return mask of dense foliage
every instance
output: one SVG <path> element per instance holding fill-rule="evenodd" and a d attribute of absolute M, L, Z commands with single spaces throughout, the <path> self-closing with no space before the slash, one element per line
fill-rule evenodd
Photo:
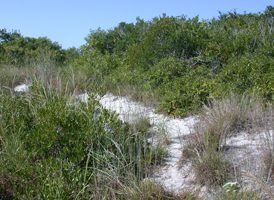
<path fill-rule="evenodd" d="M 101 30 L 91 31 L 86 40 L 86 44 L 81 47 L 81 57 L 75 63 L 80 71 L 84 70 L 87 77 L 95 78 L 113 92 L 127 84 L 135 92 L 134 88 L 138 88 L 140 92 L 134 96 L 140 99 L 157 96 L 158 110 L 164 111 L 176 116 L 185 114 L 196 109 L 213 97 L 219 97 L 231 90 L 239 92 L 256 90 L 269 100 L 273 100 L 273 81 L 274 31 L 274 11 L 272 6 L 268 6 L 263 13 L 248 13 L 240 14 L 235 11 L 226 13 L 221 13 L 217 19 L 199 21 L 198 16 L 189 20 L 184 16 L 174 17 L 162 16 L 146 22 L 138 18 L 135 24 L 121 23 L 113 29 L 106 31 Z"/>
<path fill-rule="evenodd" d="M 27 65 L 31 64 L 35 62 L 39 62 L 47 60 L 50 60 L 56 64 L 60 65 L 65 64 L 71 63 L 75 58 L 79 57 L 79 51 L 73 47 L 66 50 L 62 49 L 60 45 L 56 42 L 52 42 L 51 40 L 46 37 L 33 38 L 29 37 L 23 37 L 20 32 L 16 31 L 9 32 L 5 29 L 0 29 L 0 63 L 4 64 Z"/>
<path fill-rule="evenodd" d="M 155 148 L 150 148 L 146 138 L 148 137 L 147 132 L 138 128 L 133 132 L 129 125 L 119 120 L 117 114 L 102 108 L 100 104 L 92 96 L 87 103 L 79 102 L 75 98 L 57 89 L 47 87 L 38 80 L 34 81 L 29 94 L 11 96 L 4 92 L 0 93 L 0 147 L 1 151 L 0 166 L 0 196 L 6 193 L 20 199 L 65 199 L 88 198 L 92 196 L 95 191 L 91 190 L 94 186 L 98 173 L 102 170 L 115 172 L 117 176 L 125 177 L 131 173 L 140 179 L 143 179 L 144 168 L 155 162 Z"/>

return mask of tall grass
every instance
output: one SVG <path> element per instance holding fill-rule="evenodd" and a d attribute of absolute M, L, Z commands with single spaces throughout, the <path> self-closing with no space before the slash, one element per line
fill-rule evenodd
<path fill-rule="evenodd" d="M 10 88 L 11 91 L 14 87 L 23 83 L 31 85 L 33 80 L 37 79 L 45 85 L 52 88 L 66 90 L 72 93 L 76 92 L 77 93 L 82 92 L 87 86 L 92 85 L 91 82 L 83 78 L 80 73 L 76 72 L 72 66 L 63 66 L 55 65 L 55 63 L 50 60 L 39 61 L 33 62 L 28 65 L 6 65 L 0 64 L 0 88 Z M 85 83 L 82 82 L 85 81 Z"/>
<path fill-rule="evenodd" d="M 194 169 L 196 178 L 199 183 L 215 189 L 221 186 L 230 181 L 234 181 L 245 180 L 244 175 L 240 170 L 244 168 L 234 166 L 233 157 L 228 156 L 229 148 L 227 141 L 232 137 L 236 137 L 240 132 L 246 132 L 256 138 L 255 135 L 260 136 L 260 145 L 264 147 L 260 149 L 265 163 L 261 163 L 261 169 L 265 169 L 269 173 L 268 178 L 272 176 L 273 162 L 273 144 L 272 133 L 273 127 L 272 125 L 273 113 L 271 112 L 272 108 L 266 109 L 265 104 L 261 98 L 254 93 L 252 94 L 246 94 L 239 95 L 233 93 L 221 99 L 213 99 L 211 104 L 208 106 L 205 105 L 200 116 L 200 120 L 195 126 L 186 145 L 184 146 L 182 159 L 183 161 L 190 160 Z M 238 198 L 246 199 L 253 198 L 258 199 L 261 195 L 257 192 L 251 192 L 242 188 L 234 193 L 222 193 L 221 199 L 229 199 Z"/>

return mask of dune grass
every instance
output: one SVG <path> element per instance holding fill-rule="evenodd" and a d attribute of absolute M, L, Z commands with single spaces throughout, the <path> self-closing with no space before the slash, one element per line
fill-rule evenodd
<path fill-rule="evenodd" d="M 269 187 L 272 183 L 268 180 L 272 177 L 273 163 L 273 137 L 272 135 L 273 127 L 272 123 L 273 119 L 273 107 L 266 108 L 264 102 L 258 95 L 245 93 L 241 95 L 230 93 L 230 95 L 217 100 L 213 99 L 211 104 L 204 106 L 200 116 L 200 120 L 195 126 L 186 144 L 183 148 L 182 162 L 188 161 L 192 162 L 192 164 L 197 182 L 210 188 L 215 188 L 215 192 L 219 190 L 220 186 L 226 185 L 226 187 L 221 190 L 220 199 L 260 199 L 265 194 L 271 191 Z M 268 191 L 265 193 L 258 192 L 261 188 L 256 188 L 259 190 L 247 190 L 243 183 L 241 184 L 237 181 L 246 179 L 246 173 L 242 172 L 240 167 L 235 167 L 232 161 L 232 157 L 227 156 L 229 149 L 227 142 L 229 138 L 237 136 L 241 132 L 247 133 L 253 136 L 258 135 L 260 136 L 261 155 L 263 155 L 263 162 L 260 167 L 264 171 L 265 177 L 260 174 L 255 175 L 248 171 L 249 177 L 253 177 L 253 182 L 257 183 L 260 187 L 264 187 L 263 191 Z M 228 190 L 227 182 L 233 182 L 239 187 L 236 191 L 233 185 Z M 231 192 L 232 188 L 234 192 Z M 272 198 L 270 194 L 268 196 Z"/>

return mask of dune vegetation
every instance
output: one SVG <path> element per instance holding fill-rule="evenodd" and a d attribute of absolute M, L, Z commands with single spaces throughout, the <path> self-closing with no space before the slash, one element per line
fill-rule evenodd
<path fill-rule="evenodd" d="M 135 23 L 122 22 L 111 30 L 92 30 L 85 39 L 86 43 L 79 48 L 63 49 L 58 43 L 46 38 L 33 38 L 25 37 L 17 31 L 0 30 L 0 199 L 203 199 L 198 191 L 184 190 L 179 193 L 168 190 L 160 184 L 146 178 L 151 177 L 155 166 L 163 163 L 163 159 L 167 156 L 165 145 L 153 145 L 149 139 L 154 134 L 150 128 L 149 118 L 141 118 L 133 123 L 128 123 L 119 119 L 116 113 L 105 109 L 99 104 L 96 95 L 103 95 L 107 92 L 127 97 L 145 104 L 156 106 L 156 113 L 162 113 L 170 117 L 182 118 L 197 113 L 200 117 L 186 145 L 182 149 L 183 154 L 181 162 L 192 161 L 197 185 L 214 187 L 216 199 L 273 199 L 274 163 L 273 121 L 274 81 L 274 7 L 268 6 L 263 13 L 247 13 L 241 14 L 234 11 L 226 13 L 219 13 L 219 17 L 208 20 L 183 16 L 176 17 L 163 15 L 148 21 L 137 18 Z M 260 177 L 249 172 L 237 171 L 225 154 L 228 148 L 227 140 L 243 130 L 251 134 L 265 132 L 261 166 L 262 172 Z M 256 190 L 244 189 L 240 183 L 232 184 L 240 176 L 246 177 L 251 182 L 258 186 Z M 23 83 L 28 84 L 30 88 L 29 92 L 15 93 L 14 87 Z M 79 101 L 78 94 L 88 93 L 89 101 Z"/>

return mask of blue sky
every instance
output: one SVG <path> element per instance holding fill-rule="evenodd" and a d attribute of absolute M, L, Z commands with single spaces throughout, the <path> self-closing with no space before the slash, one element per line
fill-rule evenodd
<path fill-rule="evenodd" d="M 106 30 L 113 28 L 121 22 L 135 23 L 138 16 L 146 21 L 150 20 L 154 17 L 159 16 L 165 13 L 169 16 L 179 16 L 183 14 L 190 18 L 194 18 L 198 14 L 200 19 L 211 19 L 218 16 L 218 11 L 225 12 L 232 11 L 236 9 L 238 13 L 249 12 L 254 13 L 263 12 L 268 5 L 274 6 L 273 0 L 167 0 L 169 1 L 161 0 L 100 0 L 11 0 L 0 0 L 0 29 L 5 28 L 9 31 L 14 30 L 19 30 L 23 36 L 34 37 L 47 37 L 53 41 L 57 42 L 64 48 L 74 47 L 79 47 L 85 43 L 84 38 L 89 34 L 90 30 L 95 30 L 99 27 Z"/>

